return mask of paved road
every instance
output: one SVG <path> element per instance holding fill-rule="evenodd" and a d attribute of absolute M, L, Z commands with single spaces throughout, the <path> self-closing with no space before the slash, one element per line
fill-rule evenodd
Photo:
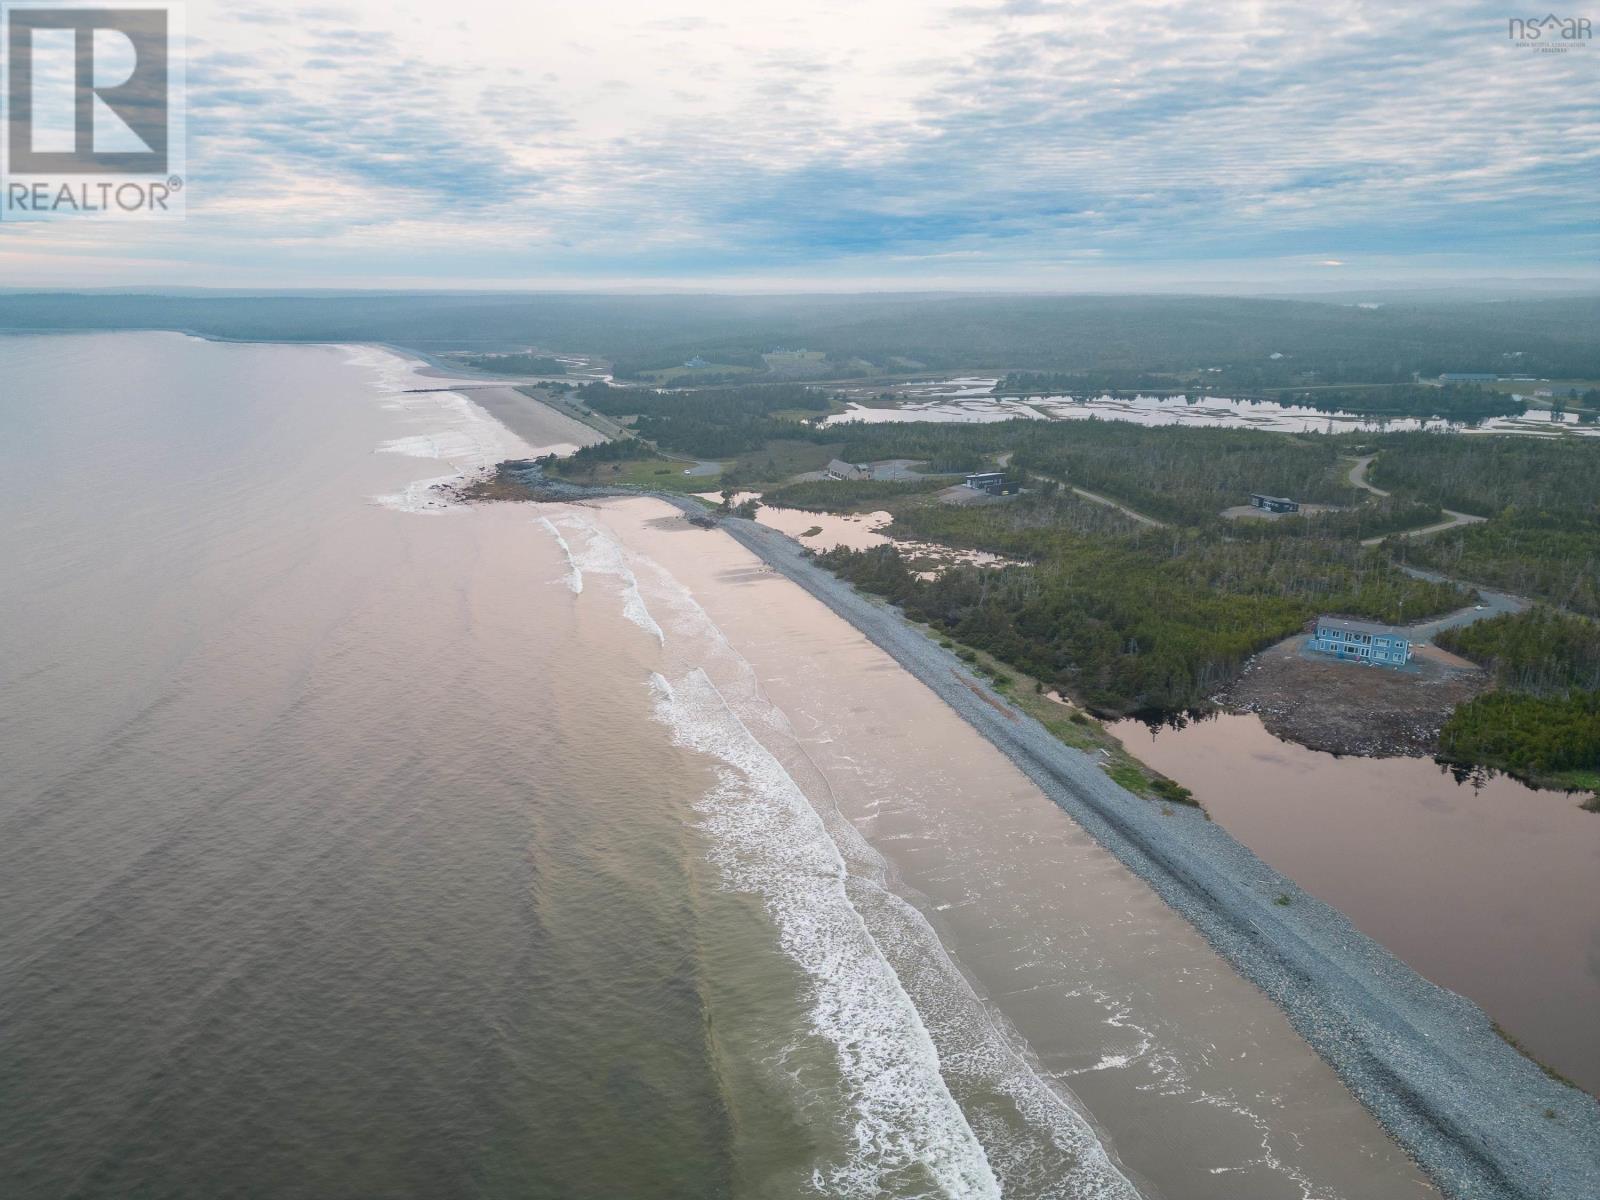
<path fill-rule="evenodd" d="M 1452 510 L 1444 509 L 1449 519 L 1429 526 L 1403 532 L 1397 536 L 1409 538 L 1426 536 L 1459 526 L 1482 522 L 1485 518 Z M 1358 459 L 1348 475 L 1350 483 L 1375 495 L 1388 497 L 1391 493 L 1372 484 L 1366 478 L 1368 469 L 1376 454 L 1371 454 Z M 1382 535 L 1362 540 L 1361 544 L 1367 546 L 1380 544 L 1386 537 L 1396 535 Z"/>
<path fill-rule="evenodd" d="M 1489 590 L 1467 581 L 1454 579 L 1438 573 L 1408 566 L 1400 566 L 1400 570 L 1414 578 L 1434 583 L 1447 582 L 1476 590 L 1479 597 L 1478 603 L 1433 620 L 1404 627 L 1410 632 L 1413 641 L 1428 641 L 1443 629 L 1459 627 L 1496 616 L 1521 612 L 1531 607 L 1532 601 L 1515 595 Z"/>
<path fill-rule="evenodd" d="M 1368 482 L 1366 477 L 1368 469 L 1377 454 L 1370 454 L 1357 459 L 1350 471 L 1348 477 L 1351 484 L 1380 496 L 1387 496 L 1391 494 L 1387 491 L 1380 489 Z"/>

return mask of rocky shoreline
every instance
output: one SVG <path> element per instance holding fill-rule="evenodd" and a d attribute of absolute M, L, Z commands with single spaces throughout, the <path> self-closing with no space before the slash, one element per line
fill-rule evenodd
<path fill-rule="evenodd" d="M 1033 780 L 1051 799 L 1191 923 L 1236 969 L 1273 999 L 1297 1030 L 1447 1195 L 1469 1200 L 1588 1200 L 1600 1194 L 1600 1104 L 1585 1093 L 1556 1081 L 1503 1040 L 1477 1005 L 1427 981 L 1353 926 L 1343 915 L 1302 891 L 1195 809 L 1160 810 L 1117 786 L 1090 757 L 1063 744 L 888 605 L 875 601 L 818 567 L 796 542 L 751 520 L 717 521 L 722 530 L 845 619 L 939 696 Z M 706 518 L 704 505 L 682 496 L 625 489 L 587 489 L 548 480 L 536 464 L 507 463 L 498 471 L 489 494 L 463 488 L 463 499 L 507 498 L 517 488 L 525 498 L 572 500 L 648 493 L 693 517 Z"/>

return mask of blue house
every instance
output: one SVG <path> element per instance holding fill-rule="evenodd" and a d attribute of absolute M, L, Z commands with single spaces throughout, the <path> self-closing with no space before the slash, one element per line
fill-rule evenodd
<path fill-rule="evenodd" d="M 1315 631 L 1309 643 L 1311 649 L 1345 659 L 1352 659 L 1366 664 L 1402 666 L 1408 662 L 1411 655 L 1411 640 L 1404 631 L 1375 623 L 1323 616 L 1317 620 Z"/>

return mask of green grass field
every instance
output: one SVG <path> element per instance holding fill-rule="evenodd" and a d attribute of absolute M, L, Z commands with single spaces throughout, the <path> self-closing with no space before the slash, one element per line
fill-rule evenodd
<path fill-rule="evenodd" d="M 629 460 L 597 464 L 594 469 L 583 474 L 563 477 L 574 483 L 602 485 L 613 484 L 663 491 L 686 493 L 714 491 L 721 487 L 720 475 L 684 475 L 684 469 L 692 464 L 662 459 Z"/>

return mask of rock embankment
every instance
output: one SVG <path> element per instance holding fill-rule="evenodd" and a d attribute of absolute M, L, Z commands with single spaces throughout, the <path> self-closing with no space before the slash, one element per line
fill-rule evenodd
<path fill-rule="evenodd" d="M 939 696 L 1006 755 L 1058 805 L 1186 919 L 1247 978 L 1274 1000 L 1298 1031 L 1449 1196 L 1467 1200 L 1591 1200 L 1600 1194 L 1600 1104 L 1585 1093 L 1557 1082 L 1499 1037 L 1481 1008 L 1429 982 L 1352 926 L 1343 915 L 1300 890 L 1197 810 L 1153 804 L 1115 785 L 1091 757 L 1062 743 L 900 615 L 816 566 L 798 543 L 756 522 L 734 518 L 717 522 L 720 528 L 853 625 Z M 563 500 L 595 498 L 597 491 L 564 485 L 552 488 L 518 463 L 518 470 L 498 477 L 505 486 L 526 478 L 522 495 Z M 655 493 L 693 518 L 707 511 L 691 498 Z"/>
<path fill-rule="evenodd" d="M 757 522 L 734 519 L 720 523 L 731 536 L 851 623 L 932 690 L 1003 752 L 1057 804 L 1194 925 L 1239 971 L 1275 1000 L 1297 1030 L 1449 1196 L 1469 1200 L 1589 1200 L 1600 1195 L 1600 1103 L 1550 1077 L 1498 1036 L 1477 1005 L 1424 979 L 1350 924 L 1343 915 L 1300 890 L 1197 810 L 1156 806 L 1115 785 L 1089 756 L 1067 746 L 1007 702 L 891 607 L 873 600 L 816 566 L 798 544 Z M 659 497 L 690 513 L 693 502 L 665 494 Z"/>

